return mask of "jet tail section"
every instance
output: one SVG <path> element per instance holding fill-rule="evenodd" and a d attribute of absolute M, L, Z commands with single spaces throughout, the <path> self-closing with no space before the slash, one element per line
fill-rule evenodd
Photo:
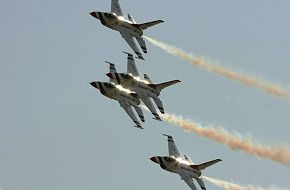
<path fill-rule="evenodd" d="M 133 24 L 136 26 L 143 30 L 144 30 L 155 25 L 165 22 L 162 20 L 156 20 L 154 21 L 149 22 L 140 24 Z"/>
<path fill-rule="evenodd" d="M 216 160 L 212 160 L 201 164 L 195 165 L 190 165 L 194 168 L 196 168 L 200 170 L 203 170 L 210 166 L 219 162 L 223 160 L 219 159 L 214 159 Z"/>
<path fill-rule="evenodd" d="M 136 23 L 133 17 L 129 14 L 128 13 L 128 17 L 129 21 L 130 21 L 135 24 Z"/>
<path fill-rule="evenodd" d="M 192 164 L 194 164 L 190 158 L 186 155 L 184 155 L 184 159 L 191 163 Z"/>
<path fill-rule="evenodd" d="M 144 79 L 150 83 L 152 83 L 152 82 L 148 75 L 146 74 L 144 74 Z"/>
<path fill-rule="evenodd" d="M 171 80 L 173 81 L 163 82 L 165 83 L 153 84 L 148 84 L 150 85 L 154 85 L 155 88 L 161 91 L 162 90 L 167 87 L 175 84 L 181 82 L 180 80 Z"/>

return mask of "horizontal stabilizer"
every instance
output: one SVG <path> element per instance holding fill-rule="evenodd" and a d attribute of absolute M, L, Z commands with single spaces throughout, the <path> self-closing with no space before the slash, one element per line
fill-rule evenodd
<path fill-rule="evenodd" d="M 200 170 L 203 170 L 210 166 L 219 162 L 223 160 L 220 159 L 217 159 L 207 162 L 197 165 L 190 165 L 194 168 L 196 168 Z"/>
<path fill-rule="evenodd" d="M 150 22 L 139 24 L 132 24 L 137 27 L 138 27 L 143 30 L 144 30 L 155 25 L 165 22 L 162 20 L 157 20 L 155 21 Z"/>
<path fill-rule="evenodd" d="M 154 85 L 155 88 L 161 91 L 162 90 L 167 87 L 175 84 L 181 82 L 180 80 L 171 80 L 173 81 L 163 82 L 165 83 L 153 84 L 148 84 L 150 85 Z"/>

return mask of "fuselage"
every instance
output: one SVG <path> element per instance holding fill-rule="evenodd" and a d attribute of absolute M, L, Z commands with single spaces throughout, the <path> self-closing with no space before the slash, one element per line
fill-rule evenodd
<path fill-rule="evenodd" d="M 189 161 L 185 160 L 182 158 L 176 158 L 172 156 L 155 156 L 150 158 L 151 160 L 152 161 L 160 165 L 161 168 L 167 171 L 174 173 L 181 174 L 187 176 L 188 176 L 191 178 L 199 178 L 201 175 L 201 171 L 193 166 Z"/>
<path fill-rule="evenodd" d="M 95 81 L 90 83 L 91 85 L 100 90 L 101 93 L 105 96 L 111 99 L 113 99 L 119 101 L 123 101 L 127 102 L 131 105 L 136 107 L 140 104 L 140 100 L 135 92 L 132 92 L 132 91 L 121 86 L 110 82 L 101 82 Z"/>
<path fill-rule="evenodd" d="M 154 88 L 154 85 L 153 85 L 147 81 L 142 79 L 139 77 L 133 76 L 132 74 L 128 73 L 110 73 L 112 74 L 108 74 L 108 76 L 116 81 L 117 81 L 117 83 L 125 87 L 134 91 L 139 94 L 144 94 L 148 96 L 153 98 L 157 98 L 160 94 L 160 91 Z"/>
<path fill-rule="evenodd" d="M 143 34 L 143 30 L 138 27 L 138 25 L 128 20 L 121 16 L 117 16 L 115 13 L 107 12 L 91 12 L 90 14 L 94 17 L 100 20 L 101 23 L 105 26 L 114 30 L 126 32 L 130 34 L 135 37 L 141 37 Z"/>

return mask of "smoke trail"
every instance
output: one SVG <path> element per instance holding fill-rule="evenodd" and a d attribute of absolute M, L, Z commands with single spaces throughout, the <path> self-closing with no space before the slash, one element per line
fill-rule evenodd
<path fill-rule="evenodd" d="M 244 152 L 250 155 L 253 155 L 265 159 L 270 159 L 277 162 L 284 164 L 290 167 L 290 151 L 287 145 L 273 147 L 265 145 L 254 143 L 251 139 L 238 136 L 232 134 L 227 131 L 223 128 L 219 127 L 202 127 L 200 124 L 190 121 L 184 119 L 171 114 L 160 114 L 161 118 L 165 121 L 169 123 L 173 124 L 187 131 L 195 133 L 200 136 L 206 137 L 217 142 L 217 143 L 224 144 L 234 150 Z"/>
<path fill-rule="evenodd" d="M 233 183 L 218 179 L 211 178 L 209 177 L 203 176 L 202 178 L 219 187 L 223 188 L 227 190 L 287 190 L 284 188 L 280 188 L 275 186 L 271 186 L 271 187 L 266 189 L 261 187 L 254 186 L 252 185 L 242 186 L 238 184 Z"/>
<path fill-rule="evenodd" d="M 214 64 L 210 61 L 201 57 L 194 57 L 191 55 L 178 48 L 156 40 L 151 38 L 147 36 L 144 36 L 149 42 L 158 47 L 175 56 L 177 56 L 187 61 L 200 68 L 201 69 L 223 76 L 232 80 L 237 81 L 244 84 L 245 85 L 257 88 L 266 92 L 272 95 L 274 95 L 278 97 L 286 98 L 290 100 L 290 91 L 269 82 L 263 81 L 258 79 L 254 77 L 239 73 L 222 67 Z"/>

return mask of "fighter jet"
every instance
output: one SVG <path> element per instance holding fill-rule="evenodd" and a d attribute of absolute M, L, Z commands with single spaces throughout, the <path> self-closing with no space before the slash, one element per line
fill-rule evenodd
<path fill-rule="evenodd" d="M 101 94 L 111 99 L 117 100 L 122 108 L 123 108 L 135 124 L 135 127 L 142 129 L 143 129 L 141 125 L 137 119 L 133 111 L 132 107 L 134 107 L 140 118 L 143 123 L 145 121 L 142 109 L 139 107 L 140 103 L 140 99 L 139 99 L 137 94 L 134 92 L 119 85 L 117 85 L 111 82 L 104 82 L 94 81 L 90 83 L 93 87 L 94 87 L 100 90 Z"/>
<path fill-rule="evenodd" d="M 162 134 L 168 137 L 168 142 L 169 156 L 155 156 L 150 158 L 150 160 L 160 165 L 161 168 L 167 171 L 174 173 L 179 174 L 182 180 L 184 180 L 187 185 L 193 190 L 197 190 L 197 189 L 194 183 L 193 178 L 197 181 L 202 190 L 206 190 L 206 188 L 201 176 L 202 175 L 201 171 L 214 164 L 223 160 L 217 159 L 207 162 L 200 164 L 195 164 L 191 161 L 189 157 L 185 155 L 181 156 L 176 146 L 172 136 Z"/>
<path fill-rule="evenodd" d="M 152 98 L 156 104 L 160 112 L 164 114 L 164 110 L 163 105 L 161 100 L 158 96 L 160 95 L 161 90 L 171 85 L 172 85 L 182 81 L 178 80 L 174 80 L 158 84 L 154 84 L 146 74 L 144 74 L 144 79 L 139 78 L 139 73 L 135 64 L 135 62 L 132 54 L 126 52 L 122 52 L 127 54 L 127 73 L 119 73 L 117 72 L 114 64 L 109 62 L 110 66 L 110 71 L 106 75 L 111 78 L 110 79 L 110 80 L 127 88 L 137 93 L 139 97 L 154 116 L 156 120 L 160 120 L 161 122 L 161 119 L 156 110 L 150 98 Z"/>
<path fill-rule="evenodd" d="M 135 37 L 142 49 L 144 53 L 147 53 L 147 49 L 146 47 L 145 40 L 142 38 L 143 32 L 146 29 L 153 26 L 164 22 L 163 20 L 157 20 L 150 22 L 139 24 L 136 23 L 133 18 L 129 13 L 128 16 L 128 20 L 124 17 L 118 0 L 111 0 L 111 12 L 91 12 L 90 15 L 91 15 L 97 19 L 99 19 L 102 24 L 107 27 L 120 32 L 121 35 L 126 41 L 140 59 L 144 60 L 144 59 L 137 46 L 133 38 L 134 37 Z"/>

